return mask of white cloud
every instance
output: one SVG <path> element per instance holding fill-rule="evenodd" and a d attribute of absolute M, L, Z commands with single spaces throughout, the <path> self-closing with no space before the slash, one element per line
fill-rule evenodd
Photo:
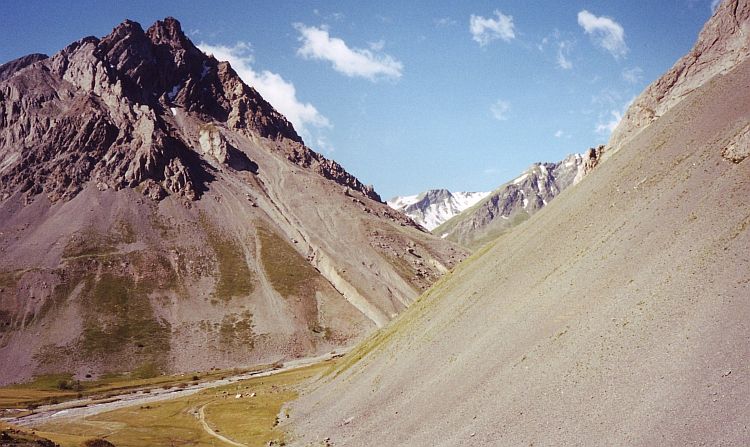
<path fill-rule="evenodd" d="M 335 148 L 325 136 L 318 135 L 315 140 L 317 148 L 321 151 L 327 155 L 329 155 L 335 152 Z"/>
<path fill-rule="evenodd" d="M 643 70 L 639 67 L 635 67 L 630 69 L 623 69 L 622 76 L 625 81 L 632 84 L 636 84 L 643 79 Z"/>
<path fill-rule="evenodd" d="M 710 4 L 712 13 L 716 11 L 720 4 L 721 4 L 722 0 L 712 0 L 711 5 Z"/>
<path fill-rule="evenodd" d="M 565 132 L 562 130 L 558 130 L 554 133 L 554 137 L 557 138 L 561 138 L 565 136 Z"/>
<path fill-rule="evenodd" d="M 239 42 L 231 47 L 223 45 L 210 45 L 202 42 L 197 45 L 204 53 L 213 55 L 217 60 L 228 61 L 243 81 L 257 90 L 268 102 L 288 119 L 300 133 L 305 133 L 309 126 L 320 128 L 331 127 L 329 120 L 318 111 L 312 104 L 301 102 L 296 96 L 295 86 L 278 74 L 265 70 L 258 72 L 253 69 L 252 64 L 254 62 L 250 45 L 243 42 Z"/>
<path fill-rule="evenodd" d="M 571 69 L 574 66 L 568 57 L 570 51 L 570 47 L 569 42 L 563 41 L 558 43 L 557 56 L 557 65 L 561 68 L 567 70 Z"/>
<path fill-rule="evenodd" d="M 327 27 L 306 26 L 297 22 L 294 27 L 300 34 L 299 40 L 303 44 L 297 51 L 298 55 L 304 58 L 322 60 L 332 62 L 333 69 L 349 77 L 362 77 L 373 81 L 383 78 L 397 79 L 402 76 L 403 64 L 389 55 L 366 49 L 350 48 L 343 39 L 331 37 Z"/>
<path fill-rule="evenodd" d="M 583 10 L 578 13 L 578 23 L 584 30 L 586 34 L 590 35 L 594 42 L 610 53 L 614 57 L 618 59 L 625 56 L 629 50 L 625 41 L 625 35 L 623 27 L 613 19 L 603 16 L 598 17 L 586 10 Z"/>
<path fill-rule="evenodd" d="M 515 38 L 514 24 L 512 16 L 503 15 L 498 9 L 493 12 L 498 19 L 487 18 L 473 14 L 470 16 L 469 29 L 473 40 L 479 43 L 480 46 L 484 46 L 497 39 L 501 39 L 507 42 Z"/>
<path fill-rule="evenodd" d="M 494 118 L 501 121 L 504 121 L 508 119 L 508 113 L 510 112 L 511 106 L 509 101 L 502 100 L 498 100 L 489 108 Z"/>

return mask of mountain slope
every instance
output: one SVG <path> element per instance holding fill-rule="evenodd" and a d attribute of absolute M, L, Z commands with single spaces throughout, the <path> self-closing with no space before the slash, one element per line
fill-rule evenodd
<path fill-rule="evenodd" d="M 397 196 L 386 202 L 391 207 L 402 212 L 410 217 L 416 222 L 429 230 L 432 230 L 459 213 L 473 205 L 486 196 L 489 192 L 457 192 L 453 193 L 445 189 L 432 189 L 413 196 Z"/>
<path fill-rule="evenodd" d="M 559 163 L 535 163 L 521 175 L 515 179 L 502 185 L 490 193 L 482 200 L 452 218 L 433 230 L 433 234 L 472 248 L 476 248 L 523 222 L 546 205 L 564 189 L 578 182 L 596 166 L 604 151 L 603 147 L 589 149 L 585 154 L 571 154 Z"/>
<path fill-rule="evenodd" d="M 727 73 L 709 79 L 634 136 L 575 187 L 563 191 L 557 199 L 509 236 L 498 238 L 423 295 L 417 303 L 386 328 L 361 345 L 293 406 L 287 427 L 295 437 L 294 446 L 329 438 L 332 445 L 408 445 L 412 446 L 505 445 L 746 445 L 750 439 L 750 372 L 747 367 L 750 356 L 750 257 L 750 163 L 746 157 L 725 158 L 722 153 L 745 139 L 750 117 L 750 61 L 744 61 Z M 734 6 L 747 6 L 747 1 L 725 1 L 712 21 Z M 745 26 L 747 15 L 737 19 Z"/>
<path fill-rule="evenodd" d="M 290 123 L 238 77 L 229 64 L 204 55 L 184 35 L 177 20 L 167 18 L 144 31 L 136 22 L 125 21 L 104 38 L 86 37 L 50 57 L 34 55 L 0 66 L 0 275 L 0 384 L 23 380 L 37 374 L 66 371 L 80 377 L 133 370 L 140 374 L 234 367 L 320 353 L 349 344 L 387 322 L 464 255 L 462 250 L 423 232 L 413 221 L 383 204 L 376 193 L 338 165 L 307 148 Z"/>

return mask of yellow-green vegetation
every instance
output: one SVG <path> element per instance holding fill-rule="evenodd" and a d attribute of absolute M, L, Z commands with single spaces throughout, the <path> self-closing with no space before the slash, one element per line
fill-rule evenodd
<path fill-rule="evenodd" d="M 521 211 L 512 215 L 509 220 L 500 221 L 497 223 L 501 224 L 498 228 L 494 228 L 490 225 L 485 231 L 485 234 L 478 238 L 477 239 L 466 242 L 465 246 L 471 250 L 476 250 L 481 247 L 512 231 L 530 218 L 530 214 L 525 211 Z M 448 237 L 449 241 L 454 238 Z"/>
<path fill-rule="evenodd" d="M 227 301 L 234 297 L 246 296 L 252 293 L 255 279 L 253 273 L 248 267 L 243 248 L 230 236 L 224 234 L 209 221 L 205 215 L 201 215 L 200 223 L 206 235 L 207 240 L 217 259 L 219 277 L 216 284 L 215 297 L 222 300 Z"/>
<path fill-rule="evenodd" d="M 66 246 L 63 252 L 63 258 L 71 258 L 93 256 L 100 256 L 115 252 L 118 244 L 127 244 L 136 242 L 135 233 L 130 223 L 125 220 L 117 220 L 110 228 L 109 232 L 105 233 L 99 232 L 93 228 L 88 228 L 81 231 L 72 237 Z"/>
<path fill-rule="evenodd" d="M 311 293 L 310 281 L 319 277 L 319 273 L 286 241 L 274 232 L 259 225 L 257 231 L 261 246 L 261 258 L 265 272 L 274 289 L 284 297 L 299 296 L 307 296 Z"/>
<path fill-rule="evenodd" d="M 143 377 L 158 375 L 170 348 L 171 327 L 167 322 L 156 317 L 150 300 L 158 298 L 159 293 L 175 290 L 178 285 L 177 276 L 169 261 L 157 250 L 151 249 L 122 253 L 117 251 L 116 244 L 135 242 L 134 230 L 124 221 L 118 221 L 105 236 L 89 229 L 69 242 L 64 251 L 68 255 L 63 266 L 55 271 L 59 281 L 52 294 L 35 317 L 40 318 L 71 305 L 73 300 L 79 304 L 83 319 L 83 329 L 79 340 L 64 346 L 51 344 L 42 348 L 34 357 L 48 370 L 54 370 L 71 357 L 83 357 L 111 365 L 119 370 L 138 370 Z"/>
<path fill-rule="evenodd" d="M 248 369 L 216 370 L 201 373 L 166 375 L 156 375 L 155 364 L 145 364 L 140 368 L 128 373 L 106 375 L 99 379 L 75 381 L 71 374 L 53 374 L 38 376 L 32 381 L 0 388 L 0 408 L 27 408 L 57 402 L 63 402 L 81 397 L 106 398 L 113 395 L 142 390 L 178 386 L 190 382 L 203 382 L 270 368 L 268 364 Z"/>
<path fill-rule="evenodd" d="M 78 447 L 85 439 L 103 438 L 119 447 L 158 445 L 218 446 L 229 445 L 213 435 L 210 430 L 235 442 L 251 446 L 267 446 L 270 441 L 282 442 L 285 434 L 277 428 L 279 414 L 283 404 L 296 398 L 299 385 L 329 368 L 334 361 L 330 361 L 265 377 L 253 378 L 226 386 L 209 389 L 187 397 L 126 408 L 88 417 L 84 420 L 75 420 L 42 425 L 37 433 L 58 443 L 64 447 Z M 208 426 L 208 431 L 202 421 Z"/>
<path fill-rule="evenodd" d="M 83 294 L 83 303 L 86 309 L 86 314 L 81 348 L 87 358 L 105 357 L 112 353 L 130 348 L 139 350 L 141 355 L 164 353 L 169 350 L 169 341 L 171 330 L 168 323 L 157 321 L 146 290 L 138 290 L 137 283 L 130 276 L 105 273 L 95 280 L 88 279 Z M 143 289 L 150 288 L 142 285 Z"/>
<path fill-rule="evenodd" d="M 287 241 L 272 231 L 259 225 L 257 229 L 258 238 L 260 242 L 260 257 L 266 276 L 273 287 L 279 294 L 294 304 L 298 313 L 307 323 L 310 330 L 329 339 L 332 335 L 329 329 L 320 325 L 316 297 L 317 291 L 330 286 L 317 270 L 310 265 Z"/>
<path fill-rule="evenodd" d="M 253 325 L 252 314 L 249 310 L 239 314 L 235 314 L 225 315 L 222 320 L 219 333 L 222 346 L 241 346 L 245 349 L 250 350 L 253 348 L 255 340 L 255 334 L 253 331 Z"/>
<path fill-rule="evenodd" d="M 0 422 L 0 445 L 5 446 L 25 446 L 52 447 L 53 443 L 47 439 L 39 436 L 26 429 L 11 426 L 3 422 Z"/>

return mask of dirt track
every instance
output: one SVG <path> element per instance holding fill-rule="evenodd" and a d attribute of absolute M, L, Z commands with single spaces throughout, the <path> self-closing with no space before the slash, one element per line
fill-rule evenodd
<path fill-rule="evenodd" d="M 204 390 L 218 387 L 255 377 L 266 377 L 328 360 L 346 352 L 342 350 L 318 356 L 299 359 L 286 362 L 281 368 L 247 373 L 222 379 L 191 385 L 185 388 L 153 389 L 148 393 L 140 392 L 133 394 L 125 394 L 109 397 L 103 400 L 97 400 L 89 398 L 65 402 L 60 404 L 41 406 L 34 412 L 26 416 L 1 419 L 5 422 L 23 426 L 36 426 L 55 421 L 86 417 L 126 407 L 146 404 L 188 396 Z"/>

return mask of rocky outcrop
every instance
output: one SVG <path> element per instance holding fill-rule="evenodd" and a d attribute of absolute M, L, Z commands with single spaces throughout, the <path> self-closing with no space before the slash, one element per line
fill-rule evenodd
<path fill-rule="evenodd" d="M 595 148 L 589 148 L 582 156 L 581 161 L 573 181 L 573 185 L 579 182 L 595 168 L 601 162 L 606 148 L 603 144 Z"/>
<path fill-rule="evenodd" d="M 609 144 L 615 151 L 629 139 L 677 104 L 689 94 L 716 75 L 727 73 L 750 56 L 750 3 L 746 0 L 723 0 L 711 19 L 707 22 L 690 52 L 678 60 L 673 67 L 638 96 L 628 109 L 620 123 L 612 134 Z"/>
<path fill-rule="evenodd" d="M 731 138 L 728 144 L 722 152 L 722 156 L 726 159 L 734 163 L 740 163 L 750 155 L 750 125 L 747 125 Z"/>
<path fill-rule="evenodd" d="M 16 191 L 32 196 L 43 192 L 52 202 L 73 198 L 88 181 L 94 181 L 102 188 L 142 187 L 151 198 L 163 197 L 156 185 L 167 194 L 176 194 L 194 201 L 205 189 L 212 176 L 202 155 L 207 155 L 234 168 L 250 166 L 245 159 L 233 166 L 218 129 L 211 134 L 188 135 L 175 132 L 174 114 L 178 108 L 215 127 L 220 126 L 248 135 L 277 141 L 276 150 L 284 153 L 289 161 L 311 169 L 326 178 L 380 201 L 372 187 L 363 184 L 336 163 L 307 148 L 288 120 L 280 114 L 251 87 L 243 83 L 229 64 L 205 55 L 184 35 L 177 20 L 168 17 L 144 31 L 138 23 L 127 20 L 102 39 L 88 37 L 72 44 L 50 58 L 43 55 L 32 55 L 4 64 L 0 69 L 0 136 L 4 142 L 0 157 L 0 193 L 9 195 Z"/>

